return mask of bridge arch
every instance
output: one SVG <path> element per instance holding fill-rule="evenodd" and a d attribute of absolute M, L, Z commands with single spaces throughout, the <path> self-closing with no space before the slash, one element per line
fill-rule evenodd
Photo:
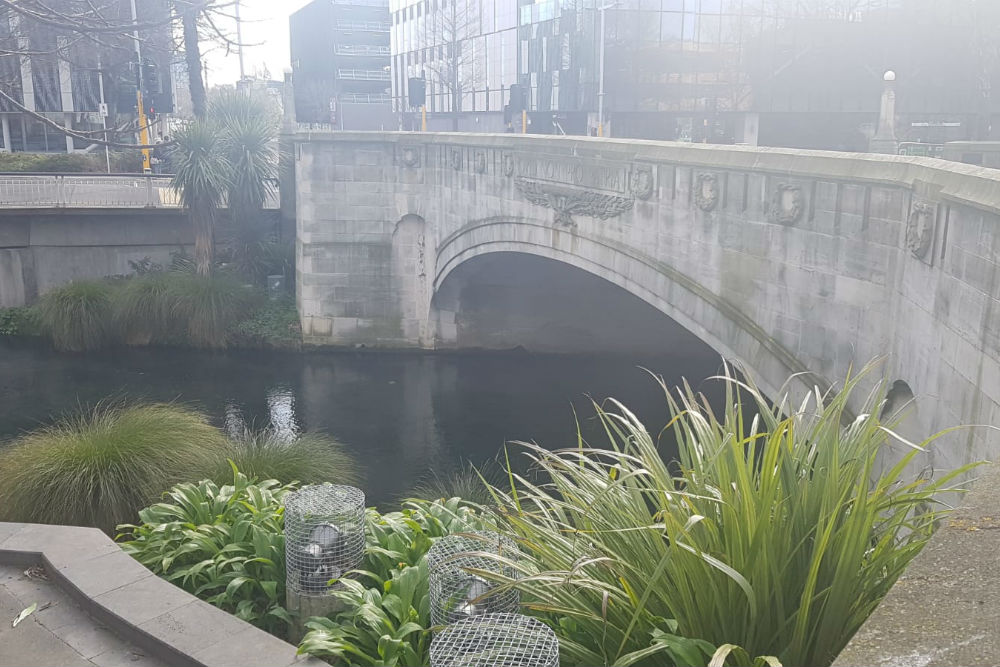
<path fill-rule="evenodd" d="M 460 266 L 475 258 L 498 253 L 517 253 L 550 259 L 585 271 L 606 281 L 637 297 L 690 332 L 725 358 L 738 361 L 754 372 L 764 390 L 774 397 L 791 374 L 804 374 L 808 386 L 826 381 L 811 374 L 806 366 L 749 317 L 662 259 L 655 259 L 600 238 L 594 238 L 575 230 L 559 230 L 539 219 L 493 217 L 470 222 L 440 241 L 437 248 L 430 306 L 436 344 L 447 344 L 454 335 L 454 322 L 457 294 L 441 294 L 447 280 Z"/>
<path fill-rule="evenodd" d="M 567 137 L 458 134 L 308 132 L 294 136 L 298 256 L 297 297 L 307 343 L 433 348 L 443 330 L 430 317 L 442 304 L 432 302 L 447 277 L 470 259 L 504 251 L 547 257 L 596 275 L 643 299 L 726 356 L 744 361 L 770 392 L 796 371 L 801 386 L 834 384 L 875 357 L 887 356 L 883 371 L 889 378 L 904 378 L 916 396 L 929 399 L 915 414 L 915 430 L 929 434 L 960 423 L 1000 425 L 1000 172 L 921 158 Z M 995 456 L 1000 450 L 1000 432 L 972 429 L 948 437 L 935 469 Z"/>

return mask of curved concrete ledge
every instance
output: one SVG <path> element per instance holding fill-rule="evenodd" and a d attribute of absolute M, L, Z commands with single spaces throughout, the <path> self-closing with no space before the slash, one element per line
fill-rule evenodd
<path fill-rule="evenodd" d="M 943 667 L 957 665 L 969 667 L 997 665 L 1000 654 L 1000 466 L 990 465 L 963 499 L 962 504 L 946 521 L 834 663 L 834 667 Z"/>
<path fill-rule="evenodd" d="M 295 647 L 193 596 L 155 575 L 121 550 L 117 544 L 98 529 L 34 524 L 0 523 L 0 564 L 43 565 L 52 581 L 79 603 L 81 608 L 125 640 L 143 648 L 152 656 L 173 667 L 241 667 L 245 665 L 267 665 L 271 667 L 319 667 L 326 664 L 314 658 L 297 656 Z"/>

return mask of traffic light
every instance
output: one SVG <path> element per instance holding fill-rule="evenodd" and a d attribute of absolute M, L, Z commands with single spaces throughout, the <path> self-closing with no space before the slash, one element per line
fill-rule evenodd
<path fill-rule="evenodd" d="M 408 81 L 408 95 L 409 105 L 413 108 L 419 108 L 425 105 L 426 99 L 426 81 L 421 78 L 411 77 Z"/>
<path fill-rule="evenodd" d="M 144 63 L 142 66 L 142 71 L 143 93 L 147 95 L 162 92 L 158 66 L 154 63 Z"/>

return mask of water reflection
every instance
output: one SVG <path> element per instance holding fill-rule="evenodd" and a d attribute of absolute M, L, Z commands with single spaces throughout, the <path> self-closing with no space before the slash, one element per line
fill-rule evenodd
<path fill-rule="evenodd" d="M 249 427 L 270 429 L 286 439 L 307 431 L 324 431 L 346 444 L 355 454 L 367 478 L 365 488 L 371 503 L 395 500 L 430 471 L 454 470 L 467 461 L 478 464 L 497 456 L 506 441 L 526 440 L 551 448 L 575 445 L 574 408 L 581 417 L 586 434 L 595 436 L 588 396 L 598 400 L 612 395 L 629 405 L 650 428 L 659 431 L 668 418 L 661 391 L 639 365 L 661 372 L 671 384 L 686 376 L 696 387 L 719 369 L 718 357 L 704 346 L 674 348 L 669 356 L 656 359 L 607 356 L 568 356 L 515 354 L 459 355 L 319 353 L 315 354 L 208 353 L 174 350 L 120 350 L 84 356 L 60 355 L 36 345 L 0 341 L 0 441 L 64 413 L 116 395 L 138 400 L 177 401 L 196 406 L 232 435 Z"/>

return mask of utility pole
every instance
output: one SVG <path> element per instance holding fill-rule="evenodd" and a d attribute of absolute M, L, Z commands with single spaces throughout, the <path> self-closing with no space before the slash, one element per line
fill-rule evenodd
<path fill-rule="evenodd" d="M 136 57 L 136 92 L 139 126 L 139 144 L 145 146 L 149 144 L 149 136 L 147 120 L 143 99 L 143 72 L 140 41 L 135 0 L 130 0 L 133 25 L 135 29 L 133 35 Z M 143 160 L 143 172 L 147 174 L 151 173 L 151 153 L 149 148 L 142 148 Z"/>
<path fill-rule="evenodd" d="M 242 24 L 240 14 L 240 0 L 235 0 L 235 15 L 237 34 L 238 51 L 240 74 L 240 80 L 242 81 L 246 79 L 243 48 L 242 29 Z"/>
<path fill-rule="evenodd" d="M 99 93 L 100 99 L 99 112 L 102 117 L 102 125 L 104 132 L 104 141 L 108 141 L 107 125 L 108 107 L 105 99 L 104 80 L 104 75 L 100 53 L 98 53 L 98 73 Z M 105 142 L 104 150 L 106 158 L 107 173 L 111 174 L 110 151 L 109 146 Z"/>
<path fill-rule="evenodd" d="M 600 17 L 599 67 L 598 117 L 598 125 L 597 132 L 598 136 L 603 136 L 604 132 L 604 108 L 605 86 L 605 57 L 606 11 L 616 6 L 620 3 L 616 2 L 611 4 L 599 7 Z"/>

